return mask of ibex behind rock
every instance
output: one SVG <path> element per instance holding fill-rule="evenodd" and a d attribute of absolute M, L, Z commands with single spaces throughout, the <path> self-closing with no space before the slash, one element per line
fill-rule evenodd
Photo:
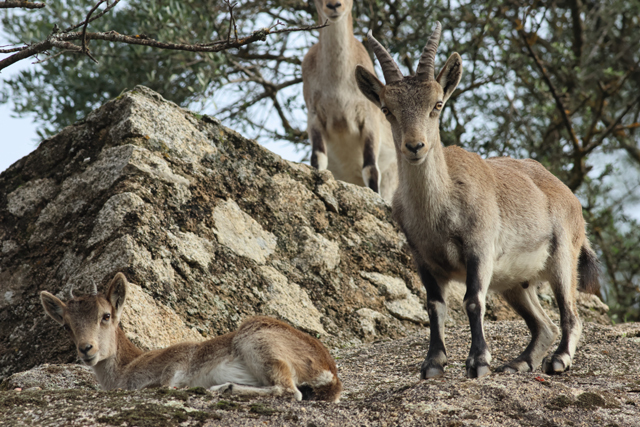
<path fill-rule="evenodd" d="M 462 59 L 457 53 L 452 54 L 439 74 L 434 79 L 434 64 L 441 28 L 439 22 L 424 50 L 415 76 L 404 77 L 387 51 L 369 34 L 369 41 L 383 68 L 386 86 L 364 67 L 357 67 L 356 76 L 361 91 L 384 112 L 392 128 L 398 161 L 399 185 L 393 201 L 393 215 L 406 235 L 427 294 L 427 306 L 430 318 L 430 346 L 420 374 L 424 379 L 443 375 L 447 359 L 444 341 L 445 294 L 451 281 L 466 282 L 464 305 L 470 321 L 472 340 L 469 356 L 466 361 L 467 377 L 479 377 L 488 374 L 491 357 L 485 341 L 483 326 L 486 293 L 490 288 L 499 292 L 524 319 L 532 334 L 531 342 L 522 354 L 499 369 L 506 372 L 531 371 L 541 363 L 543 371 L 550 374 L 561 373 L 570 368 L 582 328 L 575 304 L 578 281 L 583 290 L 593 291 L 598 289 L 598 270 L 597 259 L 585 235 L 585 223 L 580 202 L 566 186 L 536 161 L 511 159 L 507 157 L 483 159 L 456 146 L 442 148 L 439 131 L 439 116 L 444 104 L 458 85 L 462 72 Z M 550 281 L 560 311 L 562 337 L 555 353 L 543 359 L 556 337 L 557 328 L 541 308 L 536 292 L 536 283 Z"/>
<path fill-rule="evenodd" d="M 374 73 L 373 64 L 366 50 L 354 36 L 351 10 L 353 6 L 353 0 L 314 0 L 320 22 L 329 21 L 330 26 L 320 29 L 319 42 L 310 49 L 302 62 L 303 91 L 308 113 L 308 131 L 312 146 L 311 166 L 330 170 L 336 179 L 371 188 L 387 200 L 391 200 L 397 184 L 397 176 L 395 155 L 390 128 L 382 113 L 359 92 L 354 75 L 355 66 L 359 64 Z"/>
<path fill-rule="evenodd" d="M 254 317 L 247 320 L 236 331 L 199 343 L 185 342 L 162 349 L 144 352 L 128 340 L 118 325 L 127 296 L 127 279 L 119 272 L 110 283 L 106 295 L 99 294 L 75 298 L 65 303 L 46 291 L 41 292 L 42 305 L 49 316 L 65 327 L 77 348 L 78 357 L 93 369 L 103 389 L 135 389 L 158 386 L 181 387 L 204 387 L 221 392 L 243 395 L 283 395 L 302 400 L 303 396 L 320 400 L 338 401 L 342 388 L 335 363 L 328 351 L 318 340 L 276 319 L 265 317 Z"/>

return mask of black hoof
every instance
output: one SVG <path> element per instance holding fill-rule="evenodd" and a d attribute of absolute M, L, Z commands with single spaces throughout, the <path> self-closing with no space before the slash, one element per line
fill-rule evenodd
<path fill-rule="evenodd" d="M 466 370 L 466 376 L 469 378 L 481 378 L 487 375 L 491 372 L 489 365 L 480 365 L 476 367 L 467 367 Z"/>
<path fill-rule="evenodd" d="M 542 366 L 542 371 L 547 374 L 551 375 L 555 375 L 560 374 L 570 369 L 571 363 L 569 356 L 566 354 L 553 354 L 552 356 L 548 356 L 543 359 Z"/>
<path fill-rule="evenodd" d="M 421 368 L 421 379 L 428 379 L 439 378 L 444 376 L 444 367 L 440 365 L 424 362 Z"/>

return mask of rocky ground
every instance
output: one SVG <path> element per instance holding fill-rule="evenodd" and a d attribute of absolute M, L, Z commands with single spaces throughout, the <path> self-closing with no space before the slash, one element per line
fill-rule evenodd
<path fill-rule="evenodd" d="M 453 427 L 472 426 L 588 426 L 628 427 L 640 426 L 640 323 L 611 326 L 587 323 L 572 371 L 552 377 L 539 372 L 513 375 L 495 373 L 478 381 L 464 378 L 464 364 L 470 340 L 468 327 L 448 328 L 449 365 L 444 379 L 419 381 L 417 373 L 426 351 L 424 334 L 343 348 L 333 351 L 345 389 L 339 404 L 309 401 L 298 402 L 272 398 L 247 399 L 222 396 L 200 389 L 150 389 L 139 391 L 99 391 L 88 370 L 78 365 L 47 365 L 7 378 L 0 387 L 0 425 L 23 426 L 111 425 L 116 426 L 262 426 L 266 425 L 317 426 L 422 426 L 427 425 Z M 522 321 L 487 322 L 486 329 L 496 367 L 519 353 L 527 342 L 527 331 Z"/>

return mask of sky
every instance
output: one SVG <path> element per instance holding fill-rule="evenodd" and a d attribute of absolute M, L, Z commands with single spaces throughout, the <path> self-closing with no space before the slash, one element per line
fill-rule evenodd
<path fill-rule="evenodd" d="M 32 125 L 30 119 L 16 119 L 11 117 L 11 109 L 8 104 L 0 105 L 0 172 L 4 171 L 11 165 L 21 158 L 27 155 L 37 147 L 36 134 Z"/>
<path fill-rule="evenodd" d="M 5 170 L 14 163 L 31 152 L 36 149 L 40 140 L 36 132 L 36 126 L 33 122 L 32 117 L 17 118 L 13 112 L 11 103 L 0 104 L 0 172 Z M 262 144 L 269 149 L 287 160 L 295 161 L 299 161 L 303 154 L 296 152 L 288 142 L 283 142 L 273 141 Z M 19 63 L 13 65 L 4 70 L 0 74 L 0 79 L 6 78 L 32 65 L 29 60 L 24 60 Z"/>
<path fill-rule="evenodd" d="M 36 148 L 39 140 L 35 131 L 35 127 L 30 117 L 24 118 L 17 118 L 13 117 L 12 106 L 10 102 L 6 104 L 0 104 L 0 172 L 4 171 L 11 165 L 21 158 L 28 154 Z M 32 66 L 31 61 L 27 59 L 12 65 L 0 72 L 0 85 L 3 85 L 2 80 Z M 7 44 L 0 33 L 0 45 Z"/>
<path fill-rule="evenodd" d="M 10 104 L 0 104 L 0 172 L 2 172 L 14 163 L 31 152 L 36 149 L 40 140 L 35 132 L 36 126 L 30 117 L 20 118 L 11 117 L 13 113 Z M 299 161 L 302 154 L 296 153 L 289 143 L 276 141 L 263 144 L 270 150 L 284 158 L 291 161 Z M 2 78 L 11 73 L 3 73 L 0 76 Z"/>

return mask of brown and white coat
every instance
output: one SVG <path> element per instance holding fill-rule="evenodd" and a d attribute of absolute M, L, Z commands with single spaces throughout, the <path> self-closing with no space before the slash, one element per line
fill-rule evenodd
<path fill-rule="evenodd" d="M 246 319 L 236 331 L 201 342 L 183 342 L 166 348 L 144 352 L 130 342 L 118 325 L 127 296 L 127 279 L 119 272 L 110 283 L 106 295 L 94 294 L 71 299 L 66 304 L 46 291 L 41 292 L 42 305 L 49 316 L 65 327 L 76 346 L 79 358 L 93 370 L 103 389 L 136 389 L 161 386 L 176 387 L 202 387 L 233 394 L 290 396 L 300 401 L 304 397 L 335 402 L 340 398 L 342 388 L 335 363 L 327 349 L 316 339 L 276 319 L 258 316 Z"/>
<path fill-rule="evenodd" d="M 524 319 L 532 333 L 531 342 L 521 355 L 499 369 L 506 372 L 531 371 L 542 363 L 543 371 L 550 374 L 565 372 L 570 367 L 582 329 L 575 302 L 577 287 L 594 292 L 598 287 L 598 259 L 587 241 L 581 204 L 567 186 L 534 160 L 517 160 L 507 157 L 484 159 L 459 147 L 443 147 L 440 140 L 439 119 L 442 108 L 459 83 L 462 72 L 462 58 L 456 53 L 452 54 L 439 74 L 434 79 L 434 64 L 441 28 L 439 22 L 424 50 L 415 76 L 405 77 L 386 50 L 370 34 L 369 41 L 384 70 L 386 86 L 364 67 L 357 67 L 356 74 L 360 89 L 386 116 L 392 128 L 398 164 L 399 185 L 393 201 L 393 215 L 405 233 L 426 291 L 431 333 L 429 349 L 421 368 L 421 376 L 426 379 L 443 375 L 447 359 L 444 341 L 445 295 L 452 281 L 466 283 L 464 305 L 470 321 L 472 341 L 466 364 L 467 377 L 479 377 L 488 374 L 491 357 L 485 341 L 483 326 L 486 293 L 490 289 L 499 292 Z M 562 336 L 556 352 L 544 359 L 557 334 L 557 328 L 541 308 L 536 292 L 536 284 L 545 281 L 550 282 L 560 311 Z"/>

